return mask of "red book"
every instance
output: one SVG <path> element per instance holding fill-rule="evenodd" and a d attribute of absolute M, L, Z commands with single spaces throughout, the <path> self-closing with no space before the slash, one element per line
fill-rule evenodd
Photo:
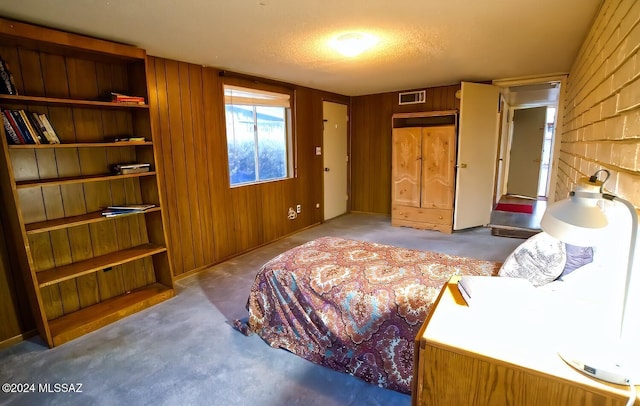
<path fill-rule="evenodd" d="M 5 115 L 11 126 L 14 130 L 19 139 L 22 144 L 28 144 L 25 139 L 20 129 L 13 116 L 9 110 L 3 110 L 3 114 Z"/>

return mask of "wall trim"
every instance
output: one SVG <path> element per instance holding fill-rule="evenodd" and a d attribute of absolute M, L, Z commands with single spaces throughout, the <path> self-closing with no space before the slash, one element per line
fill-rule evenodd
<path fill-rule="evenodd" d="M 0 341 L 0 349 L 7 348 L 26 340 L 30 338 L 38 335 L 37 329 L 33 329 L 23 333 L 7 339 Z"/>

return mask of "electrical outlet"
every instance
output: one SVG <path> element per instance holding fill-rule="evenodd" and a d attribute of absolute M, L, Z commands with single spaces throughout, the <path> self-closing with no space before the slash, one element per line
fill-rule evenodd
<path fill-rule="evenodd" d="M 297 213 L 301 213 L 301 206 L 299 203 L 296 207 L 296 211 Z"/>

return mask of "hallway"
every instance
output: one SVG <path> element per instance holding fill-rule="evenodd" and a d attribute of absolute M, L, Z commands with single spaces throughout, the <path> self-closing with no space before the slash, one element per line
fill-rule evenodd
<path fill-rule="evenodd" d="M 532 214 L 497 210 L 492 211 L 489 226 L 492 231 L 492 235 L 497 236 L 520 238 L 528 238 L 541 231 L 540 225 L 540 221 L 547 207 L 547 201 L 543 198 L 535 199 L 510 195 L 500 198 L 499 204 L 505 203 L 508 204 L 524 204 L 532 206 Z"/>

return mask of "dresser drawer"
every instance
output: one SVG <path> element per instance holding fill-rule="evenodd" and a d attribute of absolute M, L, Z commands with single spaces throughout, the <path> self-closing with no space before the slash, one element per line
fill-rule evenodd
<path fill-rule="evenodd" d="M 406 206 L 392 205 L 392 219 L 411 221 L 443 225 L 452 225 L 452 210 L 442 209 L 433 209 L 409 207 Z"/>

